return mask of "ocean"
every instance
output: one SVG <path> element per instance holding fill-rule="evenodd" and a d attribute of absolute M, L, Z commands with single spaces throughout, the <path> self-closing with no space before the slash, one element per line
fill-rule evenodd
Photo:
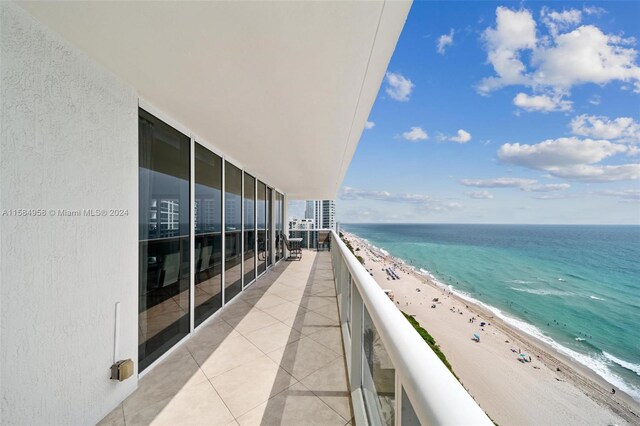
<path fill-rule="evenodd" d="M 435 279 L 467 299 L 479 302 L 511 325 L 551 345 L 557 350 L 589 368 L 615 386 L 640 402 L 640 226 L 489 225 L 419 224 L 341 224 L 342 229 L 355 234 Z"/>

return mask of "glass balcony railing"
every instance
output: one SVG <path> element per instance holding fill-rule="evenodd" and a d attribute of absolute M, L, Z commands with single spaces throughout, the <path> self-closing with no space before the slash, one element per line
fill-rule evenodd
<path fill-rule="evenodd" d="M 289 229 L 289 238 L 301 238 L 301 248 L 320 250 L 329 250 L 331 241 L 331 229 L 305 229 L 305 230 Z"/>
<path fill-rule="evenodd" d="M 356 424 L 381 425 L 402 425 L 457 424 L 489 425 L 493 424 L 484 412 L 439 359 L 337 235 L 335 231 L 330 231 L 330 241 L 339 313 L 346 359 L 351 396 Z M 313 240 L 322 230 L 292 231 L 292 235 L 298 232 L 309 247 L 313 249 Z"/>

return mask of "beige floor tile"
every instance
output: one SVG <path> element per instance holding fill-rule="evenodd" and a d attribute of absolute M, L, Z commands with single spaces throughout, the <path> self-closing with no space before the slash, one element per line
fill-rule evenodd
<path fill-rule="evenodd" d="M 272 396 L 282 391 L 296 382 L 294 378 L 265 355 L 247 364 L 229 371 L 210 380 L 212 384 L 233 415 L 237 418 L 257 406 L 266 401 Z"/>
<path fill-rule="evenodd" d="M 119 405 L 100 421 L 96 426 L 125 426 L 125 421 L 123 408 L 121 403 Z"/>
<path fill-rule="evenodd" d="M 242 334 L 248 333 L 273 324 L 278 323 L 277 319 L 257 309 L 255 309 L 241 317 L 236 317 L 225 321 L 237 331 Z"/>
<path fill-rule="evenodd" d="M 333 298 L 329 297 L 315 296 L 307 296 L 303 298 L 297 303 L 306 309 L 314 310 L 332 303 Z"/>
<path fill-rule="evenodd" d="M 315 341 L 309 337 L 305 337 L 297 341 L 291 343 L 284 347 L 271 352 L 267 354 L 271 359 L 280 364 L 282 368 L 291 374 L 298 380 L 300 380 L 321 368 L 340 356 L 334 352 Z"/>
<path fill-rule="evenodd" d="M 125 418 L 142 409 L 148 406 L 172 396 L 178 391 L 201 383 L 208 380 L 207 378 L 185 346 L 177 350 L 161 363 L 155 367 L 139 381 L 137 390 L 132 393 L 123 403 Z"/>
<path fill-rule="evenodd" d="M 240 297 L 228 305 L 224 307 L 220 314 L 220 317 L 225 320 L 243 316 L 250 312 L 254 309 L 253 304 L 246 303 L 243 299 L 245 295 L 241 294 Z"/>
<path fill-rule="evenodd" d="M 248 333 L 244 335 L 248 340 L 265 353 L 269 352 L 282 347 L 301 338 L 302 334 L 298 331 L 280 322 L 255 331 Z"/>
<path fill-rule="evenodd" d="M 213 351 L 204 350 L 193 353 L 194 357 L 207 377 L 211 378 L 237 367 L 251 362 L 257 358 L 263 356 L 263 352 L 259 349 L 243 336 L 237 335 L 226 339 Z"/>
<path fill-rule="evenodd" d="M 197 352 L 203 350 L 214 350 L 221 342 L 230 337 L 239 335 L 229 324 L 217 318 L 209 323 L 198 328 L 191 337 L 187 340 L 186 344 L 191 353 Z"/>
<path fill-rule="evenodd" d="M 283 320 L 282 322 L 299 331 L 306 335 L 314 333 L 328 327 L 338 326 L 338 321 L 330 319 L 313 311 L 306 311 L 294 317 Z"/>
<path fill-rule="evenodd" d="M 235 419 L 209 382 L 206 381 L 196 386 L 181 390 L 171 397 L 146 407 L 132 415 L 126 417 L 126 426 L 149 425 L 166 425 L 170 426 L 181 425 L 218 425 L 225 426 Z"/>
<path fill-rule="evenodd" d="M 247 303 L 251 304 L 260 309 L 264 309 L 282 304 L 288 301 L 280 297 L 268 294 L 261 294 L 255 295 L 247 294 L 242 300 Z"/>
<path fill-rule="evenodd" d="M 268 314 L 281 321 L 294 317 L 307 311 L 302 307 L 297 304 L 290 302 L 286 302 L 269 308 L 260 309 L 264 312 Z"/>
<path fill-rule="evenodd" d="M 319 307 L 313 310 L 313 311 L 326 317 L 332 320 L 337 320 L 339 317 L 339 315 L 335 298 L 334 298 L 332 303 Z"/>
<path fill-rule="evenodd" d="M 344 353 L 343 347 L 342 336 L 342 332 L 340 327 L 336 325 L 337 326 L 327 327 L 321 329 L 315 333 L 309 335 L 309 337 L 326 347 L 341 355 Z"/>
<path fill-rule="evenodd" d="M 237 419 L 241 426 L 272 426 L 288 425 L 286 426 L 313 425 L 329 426 L 336 425 L 344 425 L 344 419 L 324 403 L 308 389 L 301 384 L 297 383 Z"/>
<path fill-rule="evenodd" d="M 300 381 L 317 396 L 338 413 L 342 416 L 345 422 L 350 420 L 353 416 L 348 389 L 345 364 L 344 359 L 340 357 Z"/>

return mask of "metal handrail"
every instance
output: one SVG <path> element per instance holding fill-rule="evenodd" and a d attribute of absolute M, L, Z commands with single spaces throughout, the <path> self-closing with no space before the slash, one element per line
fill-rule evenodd
<path fill-rule="evenodd" d="M 352 281 L 358 291 L 399 377 L 400 382 L 421 424 L 458 425 L 492 425 L 493 423 L 402 314 L 364 267 L 349 250 L 336 233 L 332 230 L 332 237 L 335 242 L 333 249 L 339 251 L 351 275 Z M 395 398 L 401 398 L 397 393 Z"/>

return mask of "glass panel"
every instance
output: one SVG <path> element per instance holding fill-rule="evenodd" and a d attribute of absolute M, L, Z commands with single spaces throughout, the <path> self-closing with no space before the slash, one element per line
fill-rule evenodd
<path fill-rule="evenodd" d="M 255 201 L 256 179 L 246 173 L 244 175 L 244 284 L 248 285 L 254 280 L 256 271 L 255 266 L 256 259 L 255 241 L 256 234 L 255 225 Z"/>
<path fill-rule="evenodd" d="M 267 224 L 266 233 L 266 254 L 267 266 L 271 266 L 271 230 L 273 229 L 272 220 L 272 192 L 271 188 L 267 188 L 266 203 Z"/>
<path fill-rule="evenodd" d="M 195 198 L 194 202 L 195 218 L 194 272 L 195 278 L 195 311 L 194 322 L 197 326 L 219 309 L 222 305 L 222 282 L 221 277 L 222 255 L 221 227 L 222 213 L 222 159 L 197 143 L 195 143 Z"/>
<path fill-rule="evenodd" d="M 242 171 L 230 163 L 225 162 L 225 292 L 224 299 L 226 304 L 229 301 L 241 291 L 242 281 L 242 274 L 241 270 L 242 262 L 241 244 L 242 192 Z"/>
<path fill-rule="evenodd" d="M 402 413 L 401 418 L 401 422 L 402 426 L 420 426 L 421 424 L 405 391 L 403 387 L 402 392 L 402 398 L 401 411 Z"/>
<path fill-rule="evenodd" d="M 258 266 L 258 274 L 260 274 L 266 270 L 266 185 L 259 180 L 257 190 L 257 203 L 256 207 L 257 211 L 257 240 L 258 244 L 257 248 L 258 254 L 257 258 Z"/>
<path fill-rule="evenodd" d="M 190 138 L 179 132 L 140 108 L 139 113 L 139 370 L 143 370 L 176 343 L 190 332 L 189 310 L 190 296 L 189 204 L 190 186 Z"/>
<path fill-rule="evenodd" d="M 367 414 L 370 424 L 394 425 L 395 419 L 395 370 L 366 308 L 364 308 L 363 325 L 363 363 L 362 390 Z"/>
<path fill-rule="evenodd" d="M 275 192 L 275 245 L 276 262 L 280 260 L 283 256 L 283 243 L 282 239 L 283 229 L 283 223 L 282 219 L 283 211 L 283 196 L 279 192 Z"/>

